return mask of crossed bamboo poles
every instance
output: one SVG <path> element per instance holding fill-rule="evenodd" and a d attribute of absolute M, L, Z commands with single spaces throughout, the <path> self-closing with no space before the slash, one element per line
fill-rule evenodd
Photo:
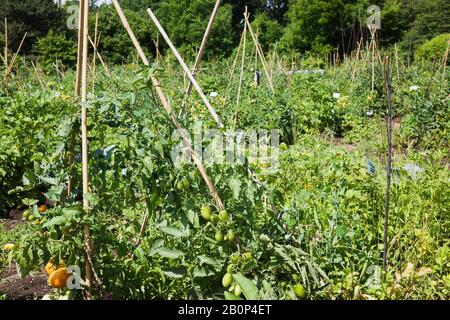
<path fill-rule="evenodd" d="M 83 207 L 86 213 L 90 212 L 88 199 L 89 187 L 88 154 L 87 123 L 87 83 L 88 61 L 88 39 L 96 52 L 96 41 L 92 42 L 89 36 L 88 24 L 89 6 L 87 0 L 80 0 L 77 70 L 75 89 L 76 97 L 81 93 L 82 115 L 81 129 L 82 133 L 82 165 L 83 187 Z M 192 72 L 188 67 L 155 16 L 152 11 L 148 9 L 150 17 L 173 52 L 190 80 L 183 101 L 183 107 L 194 88 L 202 99 L 220 129 L 225 127 L 216 112 L 209 102 L 195 78 L 199 66 L 205 51 L 208 38 L 222 0 L 217 0 L 206 30 Z M 189 148 L 190 155 L 206 184 L 212 198 L 219 210 L 225 209 L 224 205 L 198 154 L 192 148 L 189 142 L 189 138 L 185 135 L 184 130 L 180 130 L 180 136 Z M 91 239 L 89 225 L 84 225 L 84 231 L 86 258 L 86 299 L 92 299 L 92 274 L 101 286 L 101 281 L 93 268 Z M 111 0 L 122 23 L 133 43 L 144 65 L 149 66 L 150 64 L 127 20 L 120 5 L 117 0 Z M 152 76 L 151 81 L 163 108 L 168 115 L 175 128 L 182 129 L 164 93 L 158 80 Z M 255 44 L 257 53 L 261 57 L 264 68 L 268 76 L 271 89 L 274 90 L 269 71 L 264 56 L 248 21 L 248 17 L 246 13 L 246 27 L 248 26 Z M 146 212 L 142 228 L 145 228 L 148 218 L 148 212 Z"/>
<path fill-rule="evenodd" d="M 88 197 L 89 189 L 88 150 L 87 111 L 86 105 L 87 103 L 87 94 L 88 52 L 89 40 L 96 51 L 96 43 L 89 38 L 89 29 L 88 25 L 89 7 L 88 0 L 80 0 L 78 44 L 77 65 L 77 74 L 75 86 L 75 95 L 81 98 L 82 111 L 81 116 L 82 148 L 83 209 L 88 214 L 90 209 Z M 94 269 L 92 255 L 92 249 L 90 229 L 88 225 L 84 225 L 84 242 L 86 255 L 85 268 L 85 280 L 86 286 L 85 297 L 92 300 L 92 275 L 101 286 L 101 281 Z M 189 147 L 191 157 L 209 189 L 211 196 L 219 210 L 225 209 L 224 205 L 219 195 L 215 186 L 209 176 L 198 155 L 190 145 L 188 137 L 184 134 L 183 130 L 179 130 L 183 140 Z M 113 4 L 124 27 L 128 33 L 141 59 L 145 66 L 149 66 L 150 64 L 131 28 L 117 0 L 112 0 Z M 182 129 L 163 91 L 159 82 L 155 77 L 150 77 L 161 104 L 168 115 L 176 129 Z M 182 65 L 189 77 L 193 86 L 202 98 L 203 101 L 219 126 L 223 127 L 219 117 L 205 96 L 192 73 L 183 61 Z M 218 0 L 209 23 L 194 68 L 194 72 L 197 69 L 204 52 L 211 27 L 220 4 Z M 181 63 L 182 59 L 178 53 L 178 57 Z M 191 90 L 189 87 L 187 93 L 187 97 Z"/>

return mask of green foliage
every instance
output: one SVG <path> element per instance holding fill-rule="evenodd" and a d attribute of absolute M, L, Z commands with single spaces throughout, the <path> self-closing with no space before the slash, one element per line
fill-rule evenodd
<path fill-rule="evenodd" d="M 133 64 L 112 67 L 112 77 L 107 77 L 98 70 L 94 94 L 90 94 L 86 106 L 88 113 L 90 189 L 87 195 L 91 206 L 88 215 L 82 210 L 80 107 L 68 97 L 73 94 L 74 72 L 67 72 L 58 85 L 48 76 L 44 76 L 45 89 L 38 89 L 34 73 L 23 70 L 0 88 L 0 135 L 5 138 L 0 142 L 0 195 L 6 209 L 17 207 L 28 208 L 42 223 L 25 223 L 20 232 L 0 232 L 0 244 L 15 243 L 12 253 L 0 251 L 0 262 L 16 261 L 21 275 L 40 270 L 50 258 L 83 268 L 85 256 L 83 224 L 91 228 L 95 269 L 108 293 L 118 299 L 444 299 L 450 298 L 449 220 L 447 211 L 450 204 L 448 158 L 450 127 L 446 81 L 442 81 L 442 73 L 433 73 L 430 63 L 407 65 L 403 60 L 392 73 L 394 114 L 398 125 L 394 129 L 394 164 L 390 209 L 388 271 L 383 273 L 381 265 L 384 196 L 386 180 L 385 164 L 386 140 L 385 116 L 386 100 L 381 66 L 376 65 L 374 91 L 371 87 L 372 68 L 366 61 L 350 60 L 337 67 L 326 68 L 324 74 L 287 74 L 285 68 L 273 67 L 275 94 L 267 88 L 267 78 L 263 76 L 260 87 L 253 84 L 253 64 L 244 71 L 240 104 L 235 103 L 240 69 L 231 76 L 224 62 L 205 63 L 199 82 L 206 93 L 217 92 L 210 100 L 228 129 L 281 129 L 281 138 L 279 170 L 273 175 L 264 174 L 262 163 L 246 160 L 244 164 L 206 164 L 206 169 L 227 209 L 227 214 L 220 213 L 210 198 L 209 191 L 193 164 L 174 165 L 172 150 L 179 142 L 173 135 L 173 126 L 156 99 L 150 79 L 153 75 L 160 79 L 177 115 L 184 93 L 185 83 L 180 70 L 166 58 L 164 69 L 141 68 Z M 192 133 L 197 119 L 207 128 L 216 126 L 197 95 L 192 96 L 178 121 Z M 225 293 L 222 281 L 225 272 L 234 276 Z M 212 213 L 209 220 L 202 218 L 201 207 L 210 206 Z M 51 204 L 49 211 L 39 212 L 38 205 L 47 199 Z M 74 189 L 67 196 L 67 182 L 72 176 Z M 149 218 L 146 229 L 141 232 L 145 216 Z M 305 61 L 305 66 L 312 67 L 316 62 Z M 95 298 L 101 298 L 101 292 L 95 289 Z M 296 296 L 300 285 L 305 293 Z M 410 167 L 421 167 L 411 174 Z"/>
<path fill-rule="evenodd" d="M 123 8 L 126 8 L 133 11 L 146 11 L 147 8 L 151 8 L 153 10 L 156 8 L 161 1 L 159 0 L 124 0 L 120 2 L 120 3 Z"/>
<path fill-rule="evenodd" d="M 450 10 L 450 3 L 445 0 L 423 0 L 423 1 L 414 1 L 414 8 L 415 18 L 411 25 L 411 29 L 405 35 L 403 47 L 407 48 L 411 47 L 414 49 L 424 42 L 440 34 L 449 33 L 450 31 L 450 16 L 447 14 Z"/>
<path fill-rule="evenodd" d="M 288 24 L 284 35 L 282 39 L 282 46 L 287 50 L 311 51 L 314 48 L 318 48 L 328 44 L 335 46 L 340 42 L 340 35 L 339 30 L 353 20 L 347 9 L 353 1 L 325 1 L 321 0 L 315 1 L 297 0 L 290 2 L 289 10 L 287 14 L 288 18 Z M 320 53 L 328 53 L 326 49 Z"/>
<path fill-rule="evenodd" d="M 254 31 L 258 34 L 258 39 L 260 43 L 264 50 L 272 49 L 279 42 L 282 35 L 282 29 L 280 25 L 276 20 L 272 20 L 267 13 L 262 13 L 257 15 L 255 19 L 252 23 L 252 27 Z"/>
<path fill-rule="evenodd" d="M 171 38 L 176 47 L 185 53 L 189 53 L 192 57 L 195 51 L 200 45 L 211 13 L 214 6 L 214 2 L 203 0 L 197 0 L 193 1 L 187 0 L 170 0 L 161 2 L 158 6 L 155 13 L 160 22 Z M 223 5 L 219 10 L 217 17 L 212 30 L 207 52 L 210 56 L 217 55 L 221 56 L 229 54 L 233 48 L 233 43 L 231 5 Z"/>
<path fill-rule="evenodd" d="M 103 6 L 98 9 L 99 19 L 98 29 L 101 33 L 101 37 L 98 49 L 103 56 L 112 63 L 117 64 L 121 64 L 130 58 L 135 52 L 134 47 L 131 40 L 123 26 L 113 6 Z M 154 46 L 152 39 L 156 39 L 156 34 L 152 30 L 147 13 L 143 12 L 139 13 L 129 10 L 123 10 L 131 27 L 138 40 L 148 55 L 155 54 Z M 94 31 L 95 23 L 95 13 L 90 14 L 89 29 Z"/>
<path fill-rule="evenodd" d="M 443 61 L 444 56 L 449 45 L 450 39 L 450 34 L 442 34 L 426 42 L 419 47 L 417 49 L 415 53 L 415 58 L 418 60 L 424 59 L 438 62 Z"/>
<path fill-rule="evenodd" d="M 53 0 L 25 0 L 21 1 L 11 0 L 4 0 L 0 2 L 0 13 L 2 29 L 4 30 L 4 17 L 8 18 L 8 45 L 11 51 L 16 51 L 25 33 L 27 32 L 27 40 L 23 43 L 22 52 L 29 53 L 34 43 L 41 37 L 46 36 L 50 29 L 57 33 L 67 33 L 64 10 L 58 8 Z"/>
<path fill-rule="evenodd" d="M 67 67 L 74 67 L 76 63 L 77 59 L 77 46 L 76 42 L 68 38 L 64 35 L 58 34 L 54 34 L 52 30 L 45 37 L 38 39 L 38 40 L 34 47 L 35 51 L 39 58 L 39 63 L 45 68 L 49 70 L 54 70 L 54 64 L 61 64 Z"/>
<path fill-rule="evenodd" d="M 0 209 L 0 214 L 4 215 L 8 210 L 21 206 L 21 201 L 17 198 L 30 194 L 32 198 L 41 197 L 39 193 L 44 185 L 48 185 L 48 180 L 39 178 L 36 184 L 31 185 L 30 179 L 34 176 L 34 172 L 40 173 L 56 169 L 52 164 L 55 158 L 60 157 L 64 158 L 62 147 L 65 143 L 60 135 L 62 131 L 58 131 L 58 127 L 63 125 L 74 109 L 67 96 L 55 91 L 49 93 L 38 90 L 32 92 L 23 92 L 17 91 L 11 96 L 0 96 L 0 103 L 2 110 L 0 117 L 0 133 L 3 138 L 0 143 L 0 175 L 1 179 L 0 190 L 0 200 L 3 205 Z"/>

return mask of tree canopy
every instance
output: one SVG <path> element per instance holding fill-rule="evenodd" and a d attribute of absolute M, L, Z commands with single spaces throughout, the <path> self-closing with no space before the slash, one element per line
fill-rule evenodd
<path fill-rule="evenodd" d="M 262 46 L 267 50 L 277 45 L 277 49 L 293 54 L 306 52 L 327 53 L 336 50 L 347 53 L 354 49 L 360 38 L 369 36 L 366 23 L 368 16 L 367 9 L 372 3 L 368 0 L 223 0 L 208 43 L 207 53 L 209 57 L 228 56 L 239 43 L 243 27 L 243 12 L 247 6 L 254 27 L 258 34 Z M 177 47 L 183 53 L 192 59 L 199 46 L 215 2 L 211 0 L 121 0 L 120 2 L 138 38 L 149 54 L 155 54 L 154 42 L 157 38 L 157 31 L 145 11 L 147 7 L 153 10 Z M 27 54 L 34 53 L 48 55 L 45 44 L 55 42 L 67 45 L 67 52 L 72 52 L 73 44 L 76 40 L 76 30 L 67 29 L 66 22 L 70 13 L 63 7 L 59 8 L 53 0 L 3 0 L 0 4 L 0 35 L 3 43 L 4 17 L 8 17 L 8 46 L 11 51 L 16 50 L 25 32 L 29 34 L 21 52 Z M 398 42 L 402 47 L 414 50 L 426 41 L 440 34 L 450 32 L 450 23 L 449 19 L 450 3 L 445 0 L 378 0 L 377 4 L 381 10 L 381 29 L 378 33 L 380 45 L 387 47 Z M 91 1 L 92 6 L 90 21 L 92 27 L 96 11 L 99 11 L 99 31 L 102 35 L 99 48 L 106 59 L 114 63 L 120 63 L 129 57 L 131 43 L 116 14 L 111 5 L 96 6 L 97 1 Z M 164 42 L 160 40 L 160 51 L 167 49 Z M 46 38 L 48 34 L 50 39 L 40 41 L 38 46 L 38 39 Z"/>

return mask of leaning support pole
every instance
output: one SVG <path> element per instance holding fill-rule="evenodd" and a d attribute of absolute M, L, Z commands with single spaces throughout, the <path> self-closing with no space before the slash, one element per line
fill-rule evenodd
<path fill-rule="evenodd" d="M 81 83 L 81 95 L 82 111 L 81 120 L 82 142 L 82 171 L 83 193 L 83 207 L 86 213 L 89 211 L 89 203 L 88 199 L 89 187 L 88 162 L 88 142 L 87 119 L 87 106 L 86 108 L 87 99 L 88 77 L 87 79 L 88 69 L 88 49 L 89 45 L 88 38 L 88 23 L 89 9 L 88 0 L 82 0 L 80 3 L 80 10 L 83 10 L 82 19 L 83 26 L 82 43 L 82 60 Z M 84 225 L 84 242 L 86 254 L 85 268 L 86 282 L 86 299 L 92 299 L 92 294 L 91 290 L 92 282 L 92 275 L 91 262 L 92 252 L 91 243 L 90 228 L 88 225 Z"/>
<path fill-rule="evenodd" d="M 26 32 L 23 37 L 15 54 L 13 55 L 12 60 L 7 69 L 6 73 L 4 77 L 4 81 L 8 77 L 11 72 L 13 67 L 14 67 L 15 62 L 20 51 L 26 38 L 28 33 Z"/>
<path fill-rule="evenodd" d="M 98 53 L 97 49 L 98 45 L 98 38 L 97 40 L 98 32 L 98 25 L 99 13 L 97 10 L 95 22 L 94 40 L 93 43 L 91 39 L 89 36 L 89 40 L 93 46 L 94 53 L 91 71 L 92 73 L 92 89 L 93 93 L 95 91 L 96 71 L 96 60 Z"/>
<path fill-rule="evenodd" d="M 109 69 L 105 63 L 97 49 L 97 45 L 93 42 L 91 38 L 89 36 L 89 41 L 94 50 L 104 69 L 104 70 L 108 77 L 111 77 L 111 73 L 110 73 Z M 94 89 L 95 78 L 93 80 L 93 87 Z M 95 63 L 92 69 L 93 70 L 95 71 Z"/>
<path fill-rule="evenodd" d="M 188 137 L 184 134 L 184 130 L 179 130 L 181 136 L 185 144 L 189 146 L 190 150 L 190 154 L 201 175 L 208 187 L 211 196 L 219 209 L 225 209 L 224 205 L 212 181 L 209 177 L 197 153 L 192 148 Z M 119 16 L 124 27 L 128 33 L 144 65 L 149 66 L 149 62 L 135 36 L 117 0 L 112 0 L 114 6 Z M 170 105 L 161 88 L 159 81 L 155 78 L 151 76 L 151 80 L 163 108 L 165 110 L 176 129 L 182 129 L 175 116 Z"/>
<path fill-rule="evenodd" d="M 211 16 L 205 32 L 202 41 L 200 48 L 195 61 L 194 66 L 192 69 L 192 73 L 195 78 L 196 75 L 202 59 L 205 52 L 206 47 L 213 24 L 217 15 L 217 13 L 221 4 L 222 0 L 217 0 Z M 188 86 L 186 90 L 185 96 L 183 100 L 182 109 L 184 109 L 185 105 L 187 102 L 192 91 L 192 82 L 189 82 Z"/>
<path fill-rule="evenodd" d="M 247 14 L 245 17 L 245 21 L 252 38 L 253 41 L 256 47 L 257 55 L 259 55 L 265 72 L 268 79 L 269 85 L 272 92 L 276 92 L 275 91 L 267 63 L 267 62 L 262 51 L 262 49 L 259 44 L 259 42 L 256 36 L 253 31 L 250 23 L 248 19 L 249 15 Z"/>
<path fill-rule="evenodd" d="M 244 24 L 244 29 L 242 37 L 243 37 L 243 49 L 241 65 L 240 74 L 239 84 L 237 96 L 237 106 L 239 106 L 240 101 L 242 84 L 243 80 L 245 63 L 246 47 L 247 28 L 247 24 Z M 247 6 L 246 8 L 245 15 L 245 19 L 247 19 Z"/>
<path fill-rule="evenodd" d="M 163 28 L 154 14 L 151 9 L 147 9 L 148 14 L 159 31 L 172 51 L 182 67 L 196 90 L 216 122 L 219 128 L 224 128 L 224 126 L 216 112 L 206 97 L 194 76 L 185 62 L 171 41 L 169 37 Z"/>
<path fill-rule="evenodd" d="M 383 267 L 386 272 L 387 266 L 388 228 L 389 206 L 389 198 L 391 179 L 392 148 L 392 90 L 390 78 L 390 72 L 389 57 L 385 57 L 385 83 L 387 98 L 388 109 L 387 110 L 387 137 L 388 141 L 387 154 L 387 181 L 386 185 L 385 206 L 384 218 L 383 257 Z"/>

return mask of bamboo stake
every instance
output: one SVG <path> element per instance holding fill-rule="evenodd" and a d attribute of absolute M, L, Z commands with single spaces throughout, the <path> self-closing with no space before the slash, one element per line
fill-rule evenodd
<path fill-rule="evenodd" d="M 0 57 L 5 65 L 6 65 L 5 61 L 5 57 L 2 55 L 0 55 Z"/>
<path fill-rule="evenodd" d="M 374 32 L 371 28 L 370 30 L 372 39 L 371 41 L 372 57 L 372 84 L 371 88 L 373 92 L 374 91 L 375 81 L 375 41 L 374 43 L 375 39 L 374 38 L 376 34 L 376 29 L 374 29 Z"/>
<path fill-rule="evenodd" d="M 218 11 L 222 0 L 217 0 L 211 16 L 204 34 L 200 48 L 195 61 L 194 66 L 192 69 L 192 73 L 195 78 L 196 75 L 199 67 L 204 54 L 210 33 Z M 181 109 L 183 110 L 192 91 L 192 82 L 189 82 L 182 105 Z"/>
<path fill-rule="evenodd" d="M 361 38 L 361 40 L 358 44 L 356 55 L 356 57 L 354 63 L 354 67 L 352 73 L 352 78 L 351 76 L 352 82 L 355 78 L 355 77 L 359 60 L 360 51 L 362 43 L 363 40 Z"/>
<path fill-rule="evenodd" d="M 84 23 L 83 24 L 84 16 L 84 1 L 80 1 L 79 11 L 78 30 L 78 41 L 77 56 L 76 79 L 74 93 L 75 97 L 79 97 L 80 93 L 82 73 L 82 67 L 83 45 Z M 74 162 L 74 153 L 75 135 L 75 131 L 73 129 L 70 139 L 69 146 L 69 150 L 68 163 L 70 167 Z M 73 181 L 71 176 L 68 182 L 67 195 L 70 197 L 73 187 Z"/>
<path fill-rule="evenodd" d="M 89 36 L 89 40 L 93 46 L 94 51 L 92 71 L 92 90 L 94 93 L 95 89 L 96 67 L 96 60 L 98 53 L 97 49 L 98 43 L 98 25 L 99 13 L 97 10 L 96 14 L 95 25 L 94 39 L 93 43 Z"/>
<path fill-rule="evenodd" d="M 37 69 L 32 59 L 31 62 L 31 63 L 34 70 L 36 76 L 43 90 L 44 89 L 45 89 L 44 85 L 41 78 L 38 73 Z"/>
<path fill-rule="evenodd" d="M 450 39 L 447 43 L 447 47 L 446 51 L 444 55 L 443 62 L 443 76 L 442 81 L 445 81 L 446 66 L 448 58 L 449 53 L 450 41 Z"/>
<path fill-rule="evenodd" d="M 273 83 L 272 78 L 272 74 L 268 71 L 270 70 L 268 64 L 267 60 L 264 54 L 261 46 L 259 42 L 259 34 L 258 31 L 255 35 L 256 42 L 255 44 L 261 58 L 263 66 L 265 64 L 267 71 L 267 75 L 270 79 L 270 82 Z M 247 22 L 249 25 L 249 29 L 251 33 L 252 31 L 251 26 L 248 20 L 249 18 L 249 14 L 247 18 Z"/>
<path fill-rule="evenodd" d="M 94 43 L 90 37 L 89 36 L 89 41 L 94 50 L 96 55 L 101 63 L 105 71 L 105 73 L 109 76 L 107 77 L 111 77 L 111 74 L 109 69 L 105 63 L 97 49 L 97 47 Z M 94 67 L 95 68 L 95 64 Z M 95 69 L 94 70 L 95 73 Z"/>
<path fill-rule="evenodd" d="M 242 33 L 240 41 L 236 55 L 234 59 L 233 64 L 230 71 L 230 75 L 227 86 L 226 90 L 227 94 L 222 104 L 223 107 L 227 102 L 229 95 L 230 97 L 231 85 L 235 76 L 235 71 L 237 64 L 238 59 L 240 55 L 241 50 L 244 38 L 244 33 Z"/>
<path fill-rule="evenodd" d="M 272 92 L 275 92 L 268 66 L 265 58 L 261 48 L 259 45 L 259 42 L 254 33 L 248 20 L 249 16 L 247 15 L 245 19 L 249 31 L 252 37 L 254 43 L 256 44 L 257 52 L 259 55 L 262 62 L 263 67 L 268 79 L 269 85 Z"/>
<path fill-rule="evenodd" d="M 383 267 L 386 272 L 387 266 L 387 247 L 388 228 L 389 206 L 389 199 L 391 176 L 392 154 L 392 89 L 390 79 L 390 72 L 389 57 L 386 57 L 385 60 L 385 84 L 387 95 L 388 112 L 387 117 L 387 136 L 388 140 L 387 159 L 387 181 L 386 185 L 385 206 L 384 229 L 384 235 L 383 239 L 384 243 L 383 248 Z"/>
<path fill-rule="evenodd" d="M 8 25 L 7 18 L 5 18 L 5 42 L 4 53 L 4 57 L 5 67 L 7 71 L 8 65 Z"/>
<path fill-rule="evenodd" d="M 165 31 L 160 24 L 158 20 L 154 14 L 151 9 L 147 9 L 147 11 L 156 27 L 157 27 L 160 33 L 161 34 L 179 62 L 198 93 L 211 114 L 216 122 L 219 128 L 224 128 L 224 126 L 216 112 L 206 97 L 194 76 L 185 62 L 171 41 L 169 37 Z"/>
<path fill-rule="evenodd" d="M 80 0 L 79 16 L 78 35 L 78 41 L 77 62 L 77 71 L 75 89 L 75 95 L 77 98 L 80 94 L 80 92 L 82 73 L 82 64 L 83 44 L 83 40 L 84 26 L 83 22 L 84 8 L 84 1 Z"/>
<path fill-rule="evenodd" d="M 83 192 L 83 208 L 87 214 L 89 211 L 89 199 L 88 201 L 89 185 L 88 158 L 88 142 L 87 119 L 87 109 L 86 105 L 87 101 L 88 73 L 88 49 L 89 45 L 88 43 L 89 29 L 88 25 L 89 9 L 88 0 L 82 0 L 79 5 L 83 8 L 82 19 L 83 23 L 82 46 L 82 61 L 81 84 L 81 95 L 82 111 L 81 120 L 82 142 L 82 170 Z M 86 275 L 86 280 L 85 280 L 87 288 L 86 293 L 86 297 L 88 300 L 92 299 L 92 294 L 91 290 L 92 284 L 92 252 L 90 230 L 89 226 L 85 223 L 84 228 L 84 241 L 86 253 L 85 271 Z M 80 5 L 82 1 L 84 4 Z"/>
<path fill-rule="evenodd" d="M 8 76 L 11 72 L 16 60 L 19 53 L 26 38 L 28 33 L 26 32 L 23 37 L 16 52 L 13 56 L 12 60 L 8 67 L 5 75 L 4 76 L 4 80 L 6 80 Z"/>
<path fill-rule="evenodd" d="M 238 107 L 240 102 L 241 90 L 242 86 L 243 78 L 245 63 L 246 42 L 247 34 L 247 24 L 244 25 L 243 38 L 243 50 L 241 64 L 240 77 L 238 90 L 237 99 L 237 105 Z M 245 8 L 245 12 L 244 14 L 246 18 L 248 14 L 247 10 L 248 10 L 246 6 Z"/>
<path fill-rule="evenodd" d="M 178 129 L 183 140 L 189 147 L 191 156 L 205 182 L 207 185 L 211 196 L 220 210 L 225 208 L 212 181 L 209 177 L 198 155 L 192 148 L 189 140 L 175 116 L 169 103 L 161 88 L 159 81 L 155 78 L 151 77 L 152 82 L 162 106 L 168 115 L 174 126 Z M 145 66 L 150 66 L 149 62 L 135 36 L 117 0 L 112 0 L 114 6 L 120 18 L 122 23 L 129 35 L 139 55 Z"/>
<path fill-rule="evenodd" d="M 395 45 L 395 53 L 396 69 L 397 79 L 398 83 L 400 81 L 399 70 L 399 63 L 398 48 L 396 43 Z"/>

